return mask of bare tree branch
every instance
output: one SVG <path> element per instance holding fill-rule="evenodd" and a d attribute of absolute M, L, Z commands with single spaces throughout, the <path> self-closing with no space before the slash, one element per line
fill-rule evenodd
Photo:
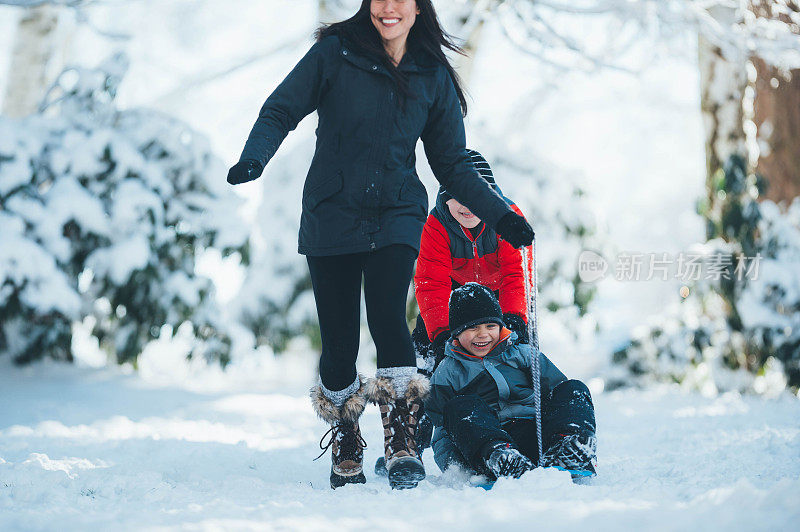
<path fill-rule="evenodd" d="M 800 24 L 800 19 L 795 0 L 770 0 L 772 12 L 781 15 L 767 18 L 755 16 L 742 0 L 494 0 L 487 14 L 484 5 L 479 15 L 483 17 L 493 16 L 498 19 L 507 37 L 524 52 L 552 65 L 560 64 L 574 68 L 570 55 L 594 68 L 609 68 L 630 72 L 632 68 L 619 65 L 623 54 L 630 49 L 631 39 L 624 32 L 611 36 L 604 49 L 591 53 L 583 43 L 583 35 L 570 27 L 569 20 L 574 18 L 576 22 L 590 20 L 594 17 L 613 17 L 624 27 L 637 27 L 636 35 L 650 34 L 657 39 L 672 39 L 677 35 L 698 34 L 718 48 L 728 60 L 737 61 L 755 55 L 785 69 L 800 67 L 800 38 L 797 34 Z M 714 13 L 719 10 L 733 10 L 738 14 L 734 23 L 720 23 Z"/>
<path fill-rule="evenodd" d="M 304 34 L 302 37 L 293 39 L 268 49 L 256 52 L 243 58 L 235 63 L 217 71 L 203 72 L 195 76 L 181 82 L 179 87 L 159 97 L 154 103 L 158 104 L 168 103 L 171 100 L 179 97 L 183 97 L 186 93 L 223 78 L 240 70 L 248 67 L 272 56 L 277 53 L 294 49 L 307 39 Z"/>

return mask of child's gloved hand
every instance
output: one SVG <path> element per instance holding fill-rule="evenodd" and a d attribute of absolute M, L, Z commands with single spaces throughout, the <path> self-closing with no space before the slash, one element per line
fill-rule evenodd
<path fill-rule="evenodd" d="M 502 239 L 507 241 L 515 248 L 520 248 L 531 244 L 534 237 L 534 232 L 532 228 L 525 219 L 514 212 L 509 212 L 500 218 L 496 225 L 496 231 Z"/>
<path fill-rule="evenodd" d="M 232 167 L 230 169 L 227 176 L 227 182 L 233 185 L 248 182 L 257 179 L 263 171 L 263 166 L 258 161 L 250 160 L 244 160 L 237 163 Z"/>
<path fill-rule="evenodd" d="M 450 331 L 445 331 L 438 334 L 434 340 L 432 344 L 432 351 L 435 356 L 435 368 L 443 359 L 445 355 L 445 346 L 450 336 Z"/>
<path fill-rule="evenodd" d="M 512 313 L 503 313 L 503 320 L 507 327 L 515 333 L 517 334 L 519 343 L 526 344 L 529 342 L 527 324 L 523 318 L 520 315 Z"/>

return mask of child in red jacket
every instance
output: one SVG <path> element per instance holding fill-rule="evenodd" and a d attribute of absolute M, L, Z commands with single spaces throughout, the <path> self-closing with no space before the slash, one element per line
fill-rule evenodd
<path fill-rule="evenodd" d="M 424 225 L 414 279 L 415 293 L 420 312 L 412 338 L 417 356 L 419 371 L 429 376 L 443 357 L 446 339 L 451 335 L 448 326 L 448 303 L 452 290 L 469 282 L 478 283 L 494 291 L 502 309 L 504 322 L 517 334 L 522 342 L 527 342 L 527 332 L 524 278 L 520 250 L 513 247 L 442 188 L 437 196 L 437 200 Z M 479 174 L 502 196 L 488 163 L 478 151 L 467 149 L 468 153 Z M 523 215 L 515 204 L 503 196 L 516 213 Z"/>

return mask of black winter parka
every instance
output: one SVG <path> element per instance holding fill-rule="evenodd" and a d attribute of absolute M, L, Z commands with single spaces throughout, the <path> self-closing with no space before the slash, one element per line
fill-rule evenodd
<path fill-rule="evenodd" d="M 491 227 L 510 210 L 509 205 L 476 172 L 466 152 L 463 118 L 454 84 L 446 68 L 424 51 L 409 48 L 398 67 L 408 78 L 411 95 L 402 107 L 395 83 L 390 74 L 379 62 L 358 54 L 338 36 L 328 36 L 316 43 L 267 99 L 247 140 L 240 161 L 254 160 L 265 166 L 286 136 L 306 116 L 317 109 L 319 119 L 315 152 L 304 185 L 298 250 L 302 254 L 316 256 L 335 255 L 373 250 L 392 244 L 407 244 L 417 249 L 428 208 L 427 193 L 416 172 L 415 145 L 421 137 L 430 166 L 437 180 L 456 198 Z"/>

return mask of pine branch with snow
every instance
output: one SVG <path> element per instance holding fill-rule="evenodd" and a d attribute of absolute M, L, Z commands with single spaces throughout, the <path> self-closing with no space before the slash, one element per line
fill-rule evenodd
<path fill-rule="evenodd" d="M 147 109 L 118 110 L 113 100 L 128 64 L 124 56 L 116 55 L 96 69 L 73 68 L 61 75 L 39 114 L 17 121 L 0 118 L 3 142 L 0 146 L 0 198 L 8 223 L 2 223 L 13 245 L 5 246 L 0 267 L 0 280 L 5 300 L 16 304 L 3 306 L 9 315 L 3 321 L 6 349 L 20 362 L 52 354 L 54 348 L 68 352 L 70 334 L 58 335 L 59 343 L 9 341 L 20 336 L 12 327 L 19 317 L 29 328 L 40 322 L 45 330 L 56 317 L 64 330 L 75 320 L 91 325 L 92 333 L 118 362 L 134 361 L 145 345 L 165 331 L 176 331 L 183 323 L 190 323 L 198 343 L 195 350 L 225 363 L 231 341 L 225 334 L 211 281 L 195 273 L 196 258 L 206 249 L 216 248 L 225 256 L 238 253 L 246 263 L 250 251 L 245 223 L 236 215 L 241 201 L 225 186 L 223 163 L 211 153 L 207 140 L 173 118 Z M 41 293 L 49 294 L 54 301 L 42 300 Z"/>
<path fill-rule="evenodd" d="M 727 199 L 710 211 L 706 202 L 700 202 L 700 212 L 706 217 L 713 238 L 692 251 L 709 258 L 719 265 L 719 275 L 692 284 L 689 296 L 672 312 L 635 330 L 629 344 L 616 352 L 612 360 L 628 371 L 616 378 L 622 382 L 632 376 L 635 381 L 666 380 L 714 391 L 727 390 L 766 392 L 800 387 L 800 232 L 800 199 L 795 199 L 784 212 L 772 201 L 755 201 L 763 191 L 764 183 L 757 175 L 747 172 L 743 158 L 734 155 L 716 176 L 714 194 Z"/>

